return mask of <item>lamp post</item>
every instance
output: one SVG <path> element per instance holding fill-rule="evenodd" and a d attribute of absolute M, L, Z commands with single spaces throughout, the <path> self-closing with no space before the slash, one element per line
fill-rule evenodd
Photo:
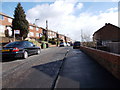
<path fill-rule="evenodd" d="M 37 19 L 39 18 L 35 19 L 34 25 L 36 25 L 36 21 L 40 19 Z"/>
<path fill-rule="evenodd" d="M 39 19 L 40 18 L 35 19 L 34 26 L 35 24 L 35 28 L 37 28 L 36 23 L 37 19 L 38 21 Z"/>

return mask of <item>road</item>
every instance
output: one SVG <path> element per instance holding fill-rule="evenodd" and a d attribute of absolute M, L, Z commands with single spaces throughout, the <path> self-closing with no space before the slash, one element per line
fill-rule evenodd
<path fill-rule="evenodd" d="M 30 58 L 25 59 L 21 59 L 8 62 L 3 62 L 2 65 L 2 72 L 3 70 L 2 77 L 2 84 L 3 88 L 51 88 L 54 80 L 56 77 L 60 67 L 61 67 L 62 61 L 64 59 L 65 55 L 68 52 L 66 51 L 72 48 L 61 48 L 57 47 L 55 48 L 50 48 L 43 50 L 42 51 L 39 55 L 35 55 L 28 57 Z"/>
<path fill-rule="evenodd" d="M 57 47 L 55 48 L 51 48 L 43 50 L 41 54 L 39 55 L 30 56 L 29 58 L 20 60 L 16 60 L 8 62 L 4 62 L 2 63 L 3 67 L 3 74 L 2 72 L 3 79 L 2 84 L 3 88 L 53 88 L 51 89 L 58 88 L 111 88 L 120 87 L 120 81 L 118 80 L 114 77 L 107 71 L 102 67 L 95 61 L 79 50 L 75 49 L 72 49 L 72 47 Z"/>

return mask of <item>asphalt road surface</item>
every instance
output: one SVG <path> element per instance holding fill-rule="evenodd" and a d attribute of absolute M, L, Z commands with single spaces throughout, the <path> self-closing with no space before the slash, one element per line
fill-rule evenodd
<path fill-rule="evenodd" d="M 41 54 L 32 56 L 26 59 L 21 59 L 2 63 L 3 70 L 2 77 L 3 78 L 2 83 L 2 87 L 5 88 L 53 88 L 51 89 L 60 88 L 116 88 L 116 87 L 120 88 L 120 81 L 118 80 L 114 77 L 107 71 L 102 67 L 95 61 L 79 50 L 77 49 L 72 49 L 72 47 L 57 47 L 55 48 L 49 48 L 44 50 L 43 49 Z"/>
<path fill-rule="evenodd" d="M 59 69 L 61 66 L 63 60 L 68 50 L 72 49 L 70 48 L 63 48 L 57 47 L 55 48 L 50 48 L 43 50 L 42 51 L 39 55 L 35 55 L 28 57 L 30 58 L 24 59 L 20 59 L 7 62 L 3 62 L 2 65 L 2 87 L 5 88 L 51 88 L 54 81 L 58 73 Z"/>

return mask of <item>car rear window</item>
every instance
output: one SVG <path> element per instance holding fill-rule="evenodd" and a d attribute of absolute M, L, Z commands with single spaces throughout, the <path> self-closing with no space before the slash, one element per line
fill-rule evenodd
<path fill-rule="evenodd" d="M 75 42 L 74 45 L 80 45 L 80 42 Z"/>
<path fill-rule="evenodd" d="M 4 46 L 7 47 L 17 47 L 22 46 L 22 42 L 14 42 L 10 43 Z"/>

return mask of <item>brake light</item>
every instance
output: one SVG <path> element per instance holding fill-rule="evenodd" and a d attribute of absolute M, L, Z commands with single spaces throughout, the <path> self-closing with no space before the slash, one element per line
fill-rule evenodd
<path fill-rule="evenodd" d="M 12 52 L 16 52 L 20 50 L 19 49 L 15 47 L 16 48 L 13 48 Z"/>

